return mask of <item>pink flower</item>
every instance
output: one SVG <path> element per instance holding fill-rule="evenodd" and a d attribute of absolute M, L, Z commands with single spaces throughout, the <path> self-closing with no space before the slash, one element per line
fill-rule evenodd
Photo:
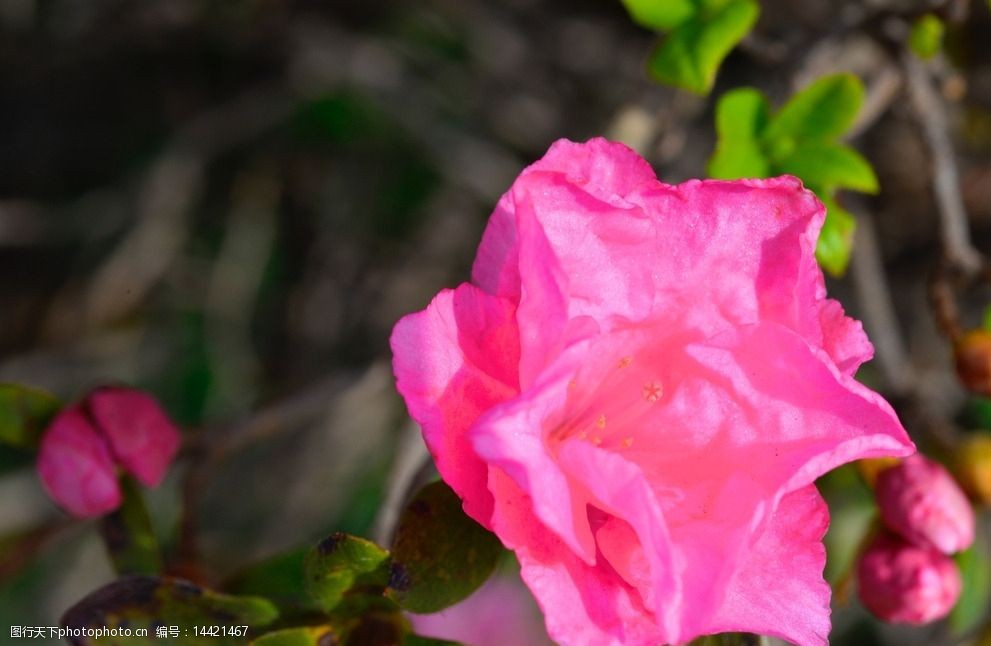
<path fill-rule="evenodd" d="M 646 162 L 626 147 L 597 138 L 583 145 L 559 140 L 542 160 L 526 169 L 494 209 L 474 263 L 472 283 L 439 293 L 427 309 L 400 320 L 391 337 L 398 386 L 445 480 L 458 492 L 469 515 L 496 533 L 519 557 L 522 575 L 544 612 L 549 635 L 562 644 L 649 644 L 682 642 L 707 633 L 743 630 L 778 636 L 802 644 L 825 644 L 829 628 L 829 588 L 822 578 L 827 510 L 812 482 L 824 472 L 853 459 L 910 454 L 914 448 L 887 402 L 851 377 L 873 351 L 859 323 L 845 316 L 838 302 L 828 300 L 813 250 L 824 216 L 822 205 L 793 178 L 733 181 L 690 181 L 674 187 L 659 182 Z"/>
<path fill-rule="evenodd" d="M 932 548 L 912 545 L 895 536 L 881 533 L 861 557 L 858 566 L 858 593 L 865 607 L 882 620 L 894 623 L 924 624 L 945 617 L 954 606 L 961 592 L 961 578 L 955 563 L 947 556 Z"/>
<path fill-rule="evenodd" d="M 920 455 L 914 455 L 898 465 L 882 471 L 878 477 L 875 490 L 881 517 L 886 525 L 912 543 L 937 549 L 948 555 L 968 548 L 974 540 L 975 520 L 973 511 L 965 495 L 949 473 L 940 465 Z"/>
<path fill-rule="evenodd" d="M 42 437 L 37 466 L 43 486 L 54 500 L 72 514 L 79 517 L 99 516 L 115 509 L 121 504 L 122 495 L 117 478 L 117 466 L 129 472 L 146 486 L 158 486 L 180 445 L 180 434 L 152 396 L 132 389 L 111 387 L 95 390 L 81 403 L 68 407 L 55 418 Z"/>
<path fill-rule="evenodd" d="M 410 615 L 410 620 L 416 633 L 423 636 L 455 641 L 476 646 L 501 646 L 514 645 L 537 646 L 552 646 L 545 633 L 537 610 L 519 582 L 504 576 L 494 576 L 469 598 L 443 611 L 427 615 Z"/>

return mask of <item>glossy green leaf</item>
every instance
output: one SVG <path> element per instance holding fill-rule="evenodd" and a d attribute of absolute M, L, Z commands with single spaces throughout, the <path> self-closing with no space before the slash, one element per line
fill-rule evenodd
<path fill-rule="evenodd" d="M 914 54 L 923 59 L 929 59 L 936 55 L 941 49 L 945 30 L 945 26 L 941 19 L 932 14 L 926 14 L 914 21 L 909 38 L 909 45 Z"/>
<path fill-rule="evenodd" d="M 772 117 L 764 134 L 764 141 L 770 144 L 779 139 L 803 140 L 836 138 L 846 132 L 854 121 L 864 99 L 864 88 L 859 79 L 851 74 L 843 73 L 820 78 L 796 94 Z"/>
<path fill-rule="evenodd" d="M 870 163 L 850 147 L 837 143 L 818 141 L 798 143 L 787 157 L 778 161 L 775 167 L 776 174 L 790 174 L 798 176 L 806 185 L 820 187 L 825 191 L 841 188 L 854 190 L 866 193 L 875 193 L 879 190 L 878 181 Z"/>
<path fill-rule="evenodd" d="M 699 94 L 704 94 L 711 90 L 720 64 L 732 49 L 750 30 L 759 15 L 759 6 L 755 0 L 729 0 L 712 4 L 676 27 L 661 43 L 650 58 L 649 65 L 650 72 L 660 81 L 681 87 Z"/>
<path fill-rule="evenodd" d="M 640 25 L 649 29 L 667 31 L 686 21 L 698 11 L 697 3 L 692 0 L 621 0 L 634 21 Z"/>
<path fill-rule="evenodd" d="M 17 384 L 0 384 L 0 442 L 20 448 L 33 449 L 37 447 L 41 434 L 60 408 L 61 404 L 53 395 L 40 390 Z"/>
<path fill-rule="evenodd" d="M 821 192 L 817 192 L 827 209 L 827 215 L 817 243 L 816 252 L 817 261 L 824 270 L 834 276 L 843 276 L 849 263 L 852 250 L 853 236 L 856 225 L 854 216 L 840 207 L 830 195 L 825 195 Z"/>
<path fill-rule="evenodd" d="M 374 587 L 373 593 L 380 594 L 389 581 L 388 552 L 371 541 L 342 533 L 335 533 L 323 541 L 307 555 L 303 565 L 307 593 L 323 610 L 329 612 L 339 605 L 349 591 L 356 587 Z"/>
<path fill-rule="evenodd" d="M 979 534 L 974 544 L 967 550 L 956 555 L 955 559 L 962 577 L 962 592 L 949 617 L 949 625 L 954 634 L 961 635 L 968 632 L 984 620 L 991 600 L 991 563 L 986 542 Z"/>
<path fill-rule="evenodd" d="M 99 525 L 100 532 L 114 567 L 118 574 L 158 574 L 163 567 L 157 540 L 154 534 L 150 519 L 137 483 L 131 477 L 123 477 L 120 482 L 124 500 L 119 508 L 101 518 Z"/>
<path fill-rule="evenodd" d="M 457 603 L 475 591 L 492 573 L 502 552 L 502 546 L 496 537 L 463 513 L 461 500 L 445 483 L 438 481 L 426 486 L 412 499 L 400 519 L 392 552 L 393 561 L 388 592 L 404 609 L 418 613 L 436 612 Z"/>
<path fill-rule="evenodd" d="M 234 635 L 197 636 L 194 631 L 196 626 L 248 626 L 249 634 L 274 622 L 278 617 L 278 611 L 272 603 L 262 598 L 224 595 L 177 578 L 136 575 L 119 579 L 93 592 L 67 611 L 61 621 L 61 625 L 76 628 L 139 628 L 148 630 L 148 637 L 123 636 L 79 637 L 68 640 L 78 646 L 147 646 L 163 644 L 163 640 L 156 637 L 156 627 L 161 626 L 176 626 L 181 630 L 181 644 L 193 646 L 235 646 L 245 644 L 245 638 Z"/>
<path fill-rule="evenodd" d="M 332 627 L 324 625 L 325 626 L 311 626 L 285 629 L 271 632 L 261 636 L 251 642 L 251 646 L 325 646 L 329 644 L 338 644 L 339 640 Z"/>

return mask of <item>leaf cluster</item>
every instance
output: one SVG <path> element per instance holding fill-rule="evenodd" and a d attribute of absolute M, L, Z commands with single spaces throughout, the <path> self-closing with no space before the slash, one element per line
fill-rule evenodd
<path fill-rule="evenodd" d="M 705 95 L 712 89 L 719 66 L 732 49 L 751 30 L 759 15 L 760 9 L 756 0 L 622 0 L 635 22 L 651 30 L 668 32 L 651 54 L 648 65 L 649 71 L 657 80 Z"/>
<path fill-rule="evenodd" d="M 873 194 L 879 191 L 877 178 L 869 162 L 855 150 L 839 140 L 853 124 L 864 98 L 864 88 L 856 76 L 844 73 L 820 78 L 795 95 L 777 111 L 773 112 L 766 97 L 755 88 L 741 88 L 730 91 L 720 98 L 716 110 L 717 147 L 708 164 L 708 174 L 714 178 L 731 179 L 789 174 L 800 178 L 806 186 L 815 192 L 827 209 L 827 217 L 820 236 L 816 252 L 819 263 L 827 271 L 835 275 L 844 273 L 850 258 L 855 220 L 836 200 L 836 190 L 844 189 Z"/>
<path fill-rule="evenodd" d="M 379 644 L 418 646 L 452 644 L 414 634 L 404 612 L 429 613 L 442 610 L 468 597 L 491 575 L 503 551 L 497 538 L 464 514 L 459 497 L 441 481 L 427 485 L 413 497 L 401 517 L 390 551 L 366 539 L 343 533 L 334 533 L 310 549 L 296 551 L 264 561 L 229 578 L 219 592 L 150 571 L 160 563 L 148 550 L 146 516 L 131 488 L 129 498 L 114 517 L 112 532 L 121 549 L 110 552 L 123 577 L 89 595 L 66 613 L 61 623 L 72 628 L 125 626 L 150 630 L 146 639 L 126 638 L 127 644 L 156 643 L 155 629 L 160 626 L 180 626 L 186 643 L 244 644 L 245 636 L 195 636 L 193 626 L 248 625 L 250 642 L 259 646 L 305 646 Z M 80 646 L 97 642 L 85 637 L 72 640 Z M 103 636 L 99 643 L 119 643 Z"/>

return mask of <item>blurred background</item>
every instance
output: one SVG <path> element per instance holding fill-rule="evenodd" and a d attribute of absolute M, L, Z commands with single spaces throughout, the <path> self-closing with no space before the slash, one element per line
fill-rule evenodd
<path fill-rule="evenodd" d="M 907 98 L 898 58 L 882 44 L 894 26 L 883 17 L 924 3 L 890 1 L 764 0 L 758 28 L 726 59 L 711 97 L 698 97 L 651 82 L 644 65 L 657 36 L 634 25 L 618 0 L 225 1 L 0 0 L 0 381 L 29 382 L 71 401 L 102 382 L 124 382 L 152 391 L 187 432 L 190 446 L 164 485 L 148 495 L 157 529 L 176 564 L 196 555 L 200 580 L 218 582 L 251 560 L 316 541 L 335 529 L 380 538 L 408 481 L 422 468 L 424 451 L 393 386 L 388 345 L 390 329 L 402 314 L 423 308 L 439 289 L 465 281 L 490 208 L 524 165 L 536 160 L 555 139 L 605 135 L 637 147 L 668 183 L 702 175 L 714 145 L 713 100 L 730 87 L 755 84 L 778 104 L 811 79 L 831 71 L 850 70 L 864 79 L 869 97 L 851 142 L 876 166 L 881 195 L 847 203 L 863 224 L 848 276 L 829 282 L 830 293 L 866 323 L 880 355 L 859 377 L 894 400 L 908 429 L 924 443 L 986 423 L 986 402 L 968 399 L 953 373 L 950 346 L 939 332 L 927 293 L 941 254 L 928 143 Z M 68 523 L 42 492 L 32 469 L 3 468 L 0 478 L 0 624 L 54 625 L 67 607 L 114 576 L 91 524 Z M 991 251 L 991 12 L 977 1 L 959 4 L 970 16 L 952 30 L 947 59 L 936 67 L 974 246 Z M 836 594 L 835 643 L 946 642 L 944 627 L 894 631 L 869 620 L 851 595 Z M 869 494 L 846 472 L 823 486 L 848 508 L 834 512 L 833 544 L 852 552 L 871 513 Z M 961 317 L 973 326 L 991 296 L 986 286 L 961 292 Z M 834 581 L 843 578 L 842 557 L 831 564 Z"/>

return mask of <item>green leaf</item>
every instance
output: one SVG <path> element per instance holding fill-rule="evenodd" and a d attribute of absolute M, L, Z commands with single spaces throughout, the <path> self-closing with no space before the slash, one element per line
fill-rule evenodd
<path fill-rule="evenodd" d="M 129 477 L 122 477 L 120 482 L 124 500 L 119 508 L 101 518 L 99 526 L 100 532 L 114 567 L 118 574 L 158 574 L 162 568 L 162 561 L 157 541 L 140 491 L 135 481 Z"/>
<path fill-rule="evenodd" d="M 319 610 L 320 606 L 307 594 L 304 561 L 309 549 L 297 549 L 262 560 L 239 571 L 226 580 L 220 589 L 233 594 L 263 596 L 272 601 L 280 608 L 282 615 Z"/>
<path fill-rule="evenodd" d="M 853 236 L 856 225 L 855 217 L 838 205 L 831 195 L 827 195 L 822 192 L 816 191 L 827 209 L 827 215 L 817 243 L 816 258 L 822 268 L 831 275 L 838 277 L 844 274 L 848 265 L 852 250 Z"/>
<path fill-rule="evenodd" d="M 323 626 L 312 626 L 284 629 L 268 633 L 252 641 L 250 646 L 321 646 L 338 643 L 338 637 L 331 626 L 321 625 Z"/>
<path fill-rule="evenodd" d="M 148 629 L 148 637 L 123 636 L 79 637 L 69 640 L 77 646 L 142 646 L 161 645 L 162 639 L 156 638 L 156 626 L 177 626 L 182 632 L 181 644 L 193 646 L 234 646 L 244 644 L 245 638 L 232 635 L 208 636 L 195 634 L 194 626 L 248 626 L 249 633 L 272 623 L 278 618 L 278 611 L 268 600 L 255 597 L 239 597 L 220 594 L 181 579 L 135 575 L 119 579 L 95 591 L 68 610 L 62 618 L 61 624 L 74 629 L 93 628 L 113 628 Z"/>
<path fill-rule="evenodd" d="M 734 179 L 746 177 L 766 177 L 770 175 L 770 169 L 764 153 L 759 144 L 758 136 L 767 123 L 769 108 L 765 97 L 755 88 L 742 88 L 725 93 L 720 99 L 716 109 L 716 126 L 718 137 L 717 148 L 708 164 L 707 171 L 710 177 L 725 179 Z"/>
<path fill-rule="evenodd" d="M 988 306 L 984 311 L 982 319 L 982 327 L 987 330 L 991 332 L 991 306 Z"/>
<path fill-rule="evenodd" d="M 21 448 L 35 449 L 44 430 L 61 407 L 60 402 L 52 395 L 46 392 L 17 384 L 0 384 L 0 442 Z"/>
<path fill-rule="evenodd" d="M 750 30 L 759 15 L 759 6 L 755 0 L 730 0 L 712 4 L 712 8 L 702 11 L 677 26 L 662 42 L 651 57 L 649 64 L 650 71 L 660 81 L 684 88 L 699 94 L 706 94 L 711 90 L 719 65 L 732 49 Z"/>
<path fill-rule="evenodd" d="M 818 141 L 798 143 L 788 156 L 775 164 L 775 174 L 791 174 L 800 178 L 805 184 L 821 187 L 826 191 L 842 188 L 868 193 L 875 193 L 879 190 L 878 181 L 870 163 L 856 151 L 842 144 Z"/>
<path fill-rule="evenodd" d="M 445 483 L 438 481 L 426 486 L 412 499 L 400 519 L 392 551 L 392 564 L 388 594 L 407 610 L 418 613 L 432 613 L 450 606 L 467 597 L 481 585 L 493 571 L 502 552 L 502 546 L 496 537 L 463 513 L 460 499 Z"/>
<path fill-rule="evenodd" d="M 718 179 L 760 178 L 770 176 L 769 165 L 757 141 L 720 141 L 714 153 L 707 166 L 707 172 L 709 176 Z"/>
<path fill-rule="evenodd" d="M 388 552 L 371 541 L 342 533 L 335 533 L 323 541 L 305 557 L 304 570 L 307 594 L 325 611 L 329 612 L 339 605 L 347 593 L 356 587 L 372 588 L 371 593 L 380 595 L 389 581 Z"/>
<path fill-rule="evenodd" d="M 962 592 L 949 617 L 949 625 L 954 634 L 961 635 L 976 627 L 984 619 L 991 596 L 991 561 L 988 554 L 986 542 L 978 535 L 977 540 L 969 549 L 956 555 L 955 559 L 962 577 Z"/>
<path fill-rule="evenodd" d="M 767 100 L 761 92 L 754 88 L 738 88 L 721 95 L 716 108 L 716 129 L 720 139 L 743 140 L 752 140 L 757 138 L 766 126 L 768 121 L 770 110 Z"/>
<path fill-rule="evenodd" d="M 864 88 L 859 79 L 851 74 L 843 73 L 820 78 L 792 97 L 771 120 L 763 135 L 766 143 L 773 145 L 775 140 L 784 139 L 802 140 L 807 139 L 828 139 L 838 137 L 849 129 L 856 117 L 864 98 Z"/>
<path fill-rule="evenodd" d="M 945 30 L 945 26 L 941 19 L 932 14 L 925 14 L 916 20 L 913 24 L 909 38 L 909 46 L 915 55 L 923 59 L 929 59 L 936 55 L 941 49 Z"/>
<path fill-rule="evenodd" d="M 621 0 L 634 21 L 640 25 L 652 30 L 662 30 L 667 31 L 686 21 L 698 11 L 696 4 L 693 0 Z"/>

